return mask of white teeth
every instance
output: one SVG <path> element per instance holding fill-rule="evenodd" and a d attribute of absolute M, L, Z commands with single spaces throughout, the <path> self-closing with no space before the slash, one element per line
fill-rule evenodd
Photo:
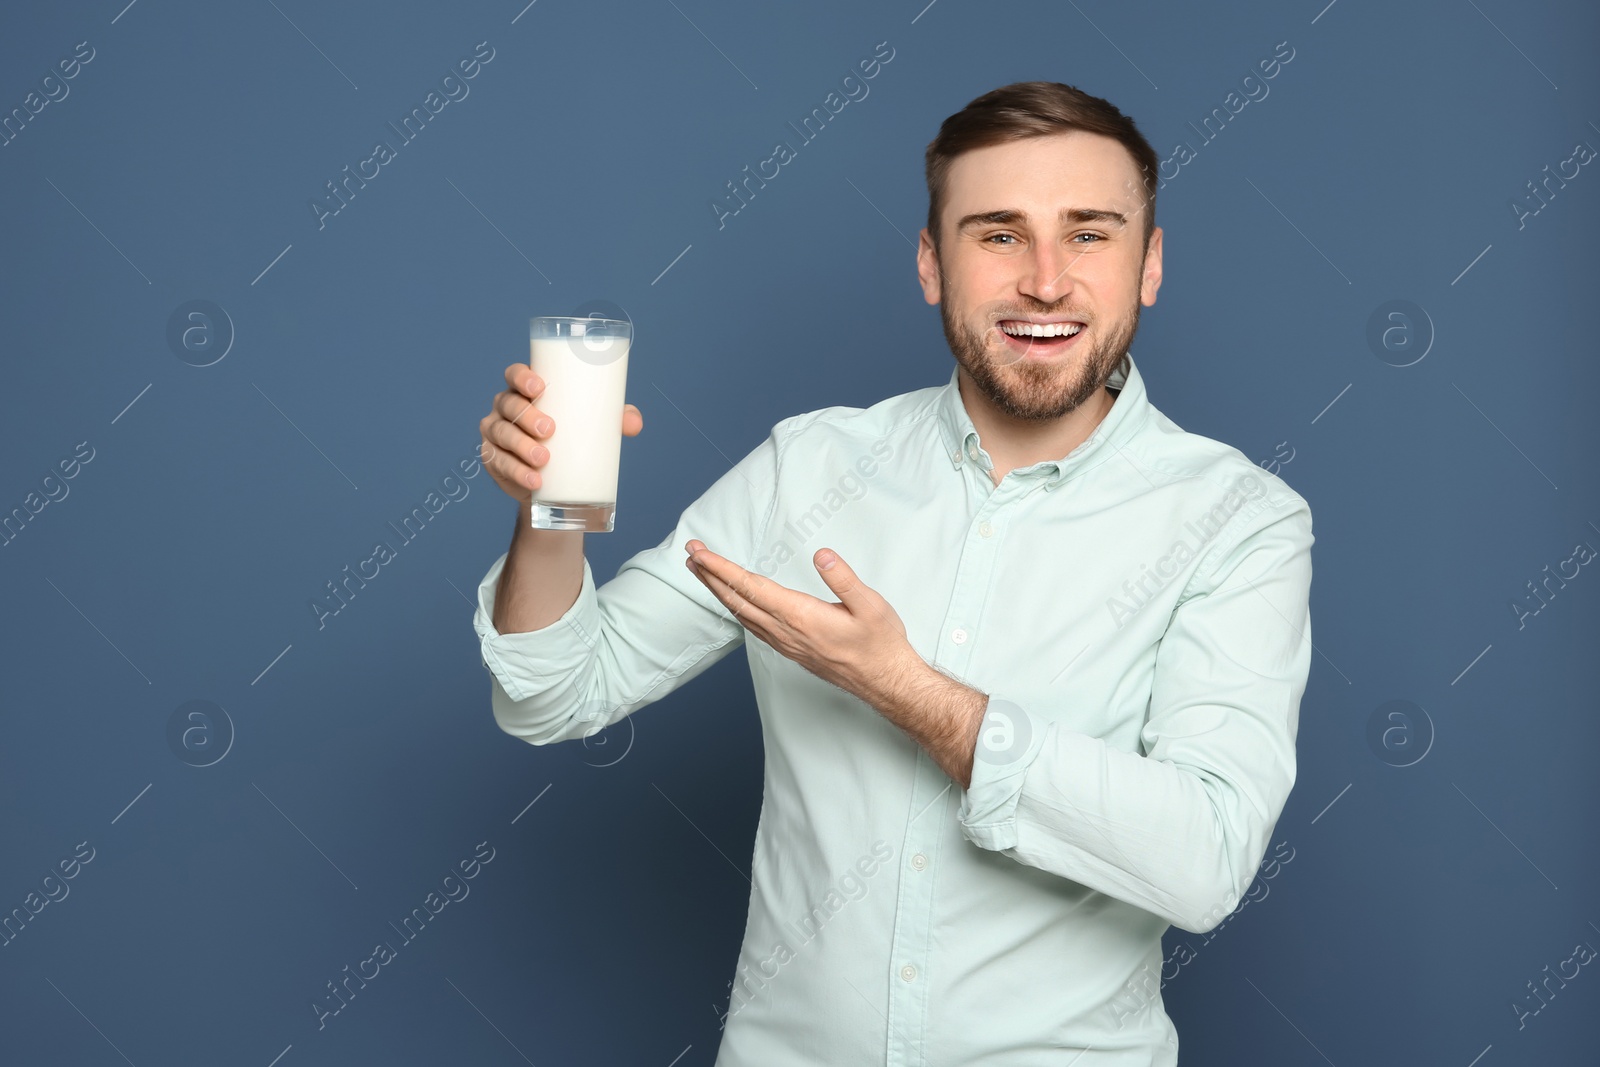
<path fill-rule="evenodd" d="M 999 326 L 1003 331 L 1014 336 L 1031 336 L 1038 337 L 1061 336 L 1073 336 L 1083 328 L 1078 324 L 1063 323 L 1049 324 L 1031 324 L 1007 322 Z"/>

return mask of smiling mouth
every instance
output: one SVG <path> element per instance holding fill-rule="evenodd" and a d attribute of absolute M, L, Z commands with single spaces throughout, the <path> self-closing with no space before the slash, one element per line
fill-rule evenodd
<path fill-rule="evenodd" d="M 1076 322 L 1063 322 L 1043 324 L 1019 320 L 1002 320 L 996 324 L 1006 339 L 1005 344 L 1032 355 L 1049 355 L 1069 347 L 1074 339 L 1085 329 L 1084 324 Z"/>

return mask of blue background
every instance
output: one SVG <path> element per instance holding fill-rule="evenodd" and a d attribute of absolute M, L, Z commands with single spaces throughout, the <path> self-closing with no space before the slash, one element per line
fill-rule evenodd
<path fill-rule="evenodd" d="M 1476 0 L 1410 4 L 826 2 L 756 5 L 722 1 L 362 3 L 114 1 L 7 10 L 0 24 L 0 113 L 10 113 L 81 40 L 95 56 L 0 152 L 1 513 L 20 506 L 82 441 L 94 456 L 0 551 L 5 743 L 0 752 L 0 913 L 16 908 L 81 841 L 95 856 L 0 952 L 0 1063 L 711 1064 L 744 921 L 762 745 L 744 654 L 588 742 L 532 749 L 496 729 L 467 598 L 511 533 L 515 507 L 482 473 L 323 627 L 309 604 L 470 456 L 506 364 L 526 357 L 526 318 L 607 299 L 637 322 L 628 393 L 647 425 L 624 449 L 618 530 L 586 541 L 597 577 L 664 537 L 682 510 L 785 415 L 945 383 L 953 365 L 934 309 L 921 302 L 910 247 L 927 211 L 921 156 L 942 118 L 996 85 L 1037 78 L 1067 81 L 1118 104 L 1166 158 L 1180 140 L 1197 151 L 1160 193 L 1166 280 L 1133 345 L 1153 402 L 1180 425 L 1272 462 L 1315 511 L 1315 657 L 1300 716 L 1298 782 L 1273 838 L 1294 855 L 1214 937 L 1168 932 L 1192 954 L 1163 990 L 1188 1064 L 1593 1064 L 1600 979 L 1589 966 L 1519 1028 L 1515 1003 L 1583 941 L 1600 948 L 1596 674 L 1600 579 L 1586 566 L 1533 616 L 1510 606 L 1583 543 L 1600 548 L 1595 481 L 1597 165 L 1588 164 L 1520 227 L 1511 201 L 1583 143 L 1600 147 L 1595 8 Z M 869 88 L 721 229 L 708 204 L 885 40 L 895 51 Z M 310 1005 L 483 841 L 494 851 L 470 887 L 322 1030 Z M 309 203 L 485 40 L 495 57 L 346 207 L 319 225 Z M 1295 56 L 1210 144 L 1192 130 L 1283 40 Z M 1368 343 L 1368 319 L 1392 299 L 1419 305 L 1389 349 Z M 196 299 L 224 309 L 185 346 L 168 342 L 168 319 Z M 220 707 L 185 744 L 168 740 L 173 716 L 195 699 Z"/>

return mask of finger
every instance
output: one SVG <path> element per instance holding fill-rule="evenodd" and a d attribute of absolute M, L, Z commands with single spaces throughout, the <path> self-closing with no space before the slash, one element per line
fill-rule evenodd
<path fill-rule="evenodd" d="M 832 550 L 824 548 L 814 553 L 813 562 L 825 583 L 844 605 L 854 613 L 866 608 L 870 592 L 848 564 Z"/>
<path fill-rule="evenodd" d="M 524 432 L 536 438 L 548 438 L 553 433 L 554 425 L 549 416 L 534 406 L 533 402 L 520 393 L 507 391 L 496 395 L 495 409 L 506 421 L 516 424 Z"/>
<path fill-rule="evenodd" d="M 694 558 L 688 558 L 685 565 L 732 613 L 745 628 L 757 633 L 760 638 L 770 644 L 769 635 L 776 630 L 776 620 L 763 609 L 744 598 L 710 569 L 698 564 Z"/>
<path fill-rule="evenodd" d="M 856 617 L 870 613 L 892 624 L 889 605 L 877 592 L 861 580 L 849 565 L 831 549 L 823 548 L 814 554 L 813 562 L 823 580 L 839 599 L 840 603 Z"/>
<path fill-rule="evenodd" d="M 544 391 L 546 383 L 534 372 L 528 363 L 514 363 L 505 368 L 505 377 L 509 387 L 530 399 L 537 398 Z"/>
<path fill-rule="evenodd" d="M 626 404 L 623 411 L 622 432 L 625 436 L 635 436 L 641 432 L 643 427 L 642 414 L 637 407 L 631 404 Z"/>
<path fill-rule="evenodd" d="M 702 546 L 692 554 L 691 559 L 698 565 L 711 571 L 723 584 L 744 601 L 763 612 L 767 617 L 786 625 L 790 622 L 792 609 L 791 598 L 808 596 L 786 588 L 762 576 L 750 572 Z"/>
<path fill-rule="evenodd" d="M 510 453 L 528 466 L 536 468 L 543 466 L 549 459 L 549 449 L 524 432 L 515 425 L 499 417 L 493 417 L 482 431 L 485 440 Z"/>
<path fill-rule="evenodd" d="M 493 474 L 504 479 L 507 484 L 514 484 L 537 490 L 541 482 L 540 474 L 519 460 L 512 454 L 500 448 L 486 438 L 480 446 L 480 462 Z"/>

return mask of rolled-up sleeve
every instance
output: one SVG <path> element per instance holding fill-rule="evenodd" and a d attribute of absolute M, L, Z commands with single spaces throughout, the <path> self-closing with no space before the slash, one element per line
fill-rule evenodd
<path fill-rule="evenodd" d="M 537 745 L 589 735 L 690 681 L 739 646 L 745 629 L 685 565 L 684 543 L 692 539 L 750 569 L 774 508 L 782 433 L 790 420 L 785 420 L 683 512 L 674 530 L 657 545 L 636 554 L 621 565 L 616 576 L 597 589 L 587 558 L 577 599 L 561 617 L 536 631 L 502 634 L 493 627 L 493 605 L 507 555 L 500 555 L 479 584 L 474 623 L 491 683 L 491 703 L 496 722 L 505 732 Z"/>
<path fill-rule="evenodd" d="M 502 553 L 479 584 L 474 626 L 479 636 L 483 662 L 498 686 L 513 701 L 520 701 L 548 687 L 550 679 L 558 679 L 584 666 L 594 647 L 592 628 L 599 615 L 597 594 L 589 561 L 584 557 L 581 589 L 573 605 L 557 620 L 538 630 L 501 635 L 491 623 L 499 580 L 509 554 Z"/>
<path fill-rule="evenodd" d="M 1312 537 L 1310 507 L 1293 493 L 1279 505 L 1258 513 L 1192 577 L 1158 646 L 1148 716 L 1141 730 L 1142 754 L 1123 751 L 991 692 L 959 818 L 964 835 L 976 844 L 1143 908 L 1185 930 L 1201 934 L 1221 923 L 1249 887 L 1295 779 L 1298 714 L 1312 655 L 1309 597 Z"/>

